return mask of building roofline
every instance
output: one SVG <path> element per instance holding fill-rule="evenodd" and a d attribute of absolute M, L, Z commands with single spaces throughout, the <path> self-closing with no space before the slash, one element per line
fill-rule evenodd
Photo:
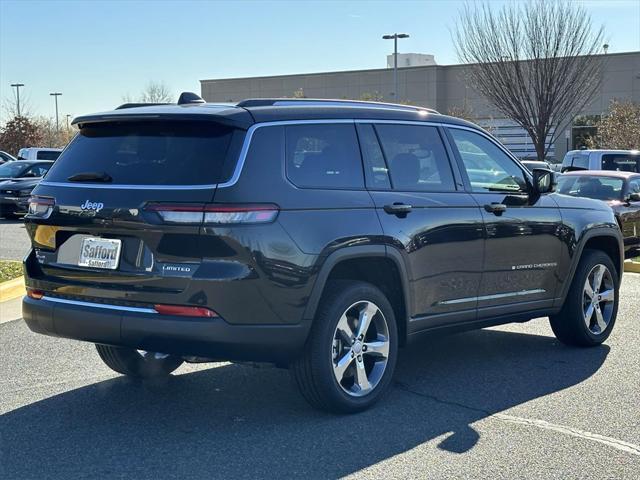
<path fill-rule="evenodd" d="M 259 80 L 316 76 L 335 74 L 348 74 L 377 73 L 385 71 L 393 72 L 392 68 L 375 68 L 371 69 L 345 70 L 299 73 L 269 75 L 220 78 L 213 78 L 198 80 L 202 84 L 208 82 L 224 81 L 245 80 L 250 79 Z M 436 69 L 471 66 L 475 64 L 469 64 L 459 63 L 444 65 L 427 65 L 403 67 L 397 67 L 401 70 Z M 640 54 L 640 50 L 614 53 L 602 54 L 602 56 L 612 57 L 616 56 L 636 55 Z"/>

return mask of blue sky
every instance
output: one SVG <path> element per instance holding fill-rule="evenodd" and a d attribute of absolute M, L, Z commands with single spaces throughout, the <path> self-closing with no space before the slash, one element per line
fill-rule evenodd
<path fill-rule="evenodd" d="M 64 93 L 59 99 L 61 117 L 109 109 L 121 103 L 123 95 L 136 96 L 150 80 L 162 81 L 174 92 L 188 90 L 199 92 L 199 79 L 283 74 L 385 67 L 385 54 L 390 53 L 392 42 L 381 40 L 380 35 L 396 31 L 409 33 L 411 37 L 400 42 L 400 52 L 434 53 L 438 64 L 457 63 L 450 35 L 458 12 L 464 2 L 451 0 L 397 1 L 324 1 L 155 1 L 72 1 L 0 0 L 0 99 L 12 97 L 11 83 L 25 83 L 20 96 L 26 96 L 31 112 L 37 115 L 54 116 L 54 103 L 48 92 L 57 91 Z M 609 53 L 640 50 L 640 0 L 575 0 L 586 8 L 596 25 L 604 24 L 610 46 Z M 496 7 L 504 2 L 493 0 Z"/>

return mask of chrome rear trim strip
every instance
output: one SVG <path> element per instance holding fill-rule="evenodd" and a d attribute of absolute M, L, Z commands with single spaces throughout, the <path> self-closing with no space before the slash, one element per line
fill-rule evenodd
<path fill-rule="evenodd" d="M 73 300 L 58 298 L 44 295 L 41 300 L 56 303 L 87 307 L 98 308 L 112 310 L 142 313 L 157 314 L 158 312 L 151 308 L 121 306 L 119 305 L 105 304 Z"/>
<path fill-rule="evenodd" d="M 474 297 L 468 297 L 456 299 L 449 300 L 438 302 L 439 305 L 449 305 L 465 303 L 477 301 L 492 300 L 513 297 L 531 295 L 536 294 L 543 293 L 547 290 L 541 289 L 534 289 L 532 290 L 525 290 L 513 292 L 494 294 L 482 296 Z"/>

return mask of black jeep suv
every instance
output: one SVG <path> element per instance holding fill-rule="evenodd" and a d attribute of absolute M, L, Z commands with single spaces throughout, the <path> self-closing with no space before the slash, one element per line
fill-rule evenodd
<path fill-rule="evenodd" d="M 137 377 L 168 375 L 184 361 L 265 361 L 288 367 L 306 400 L 321 410 L 357 412 L 373 404 L 390 384 L 400 346 L 424 333 L 478 328 L 548 316 L 557 339 L 569 345 L 593 346 L 606 340 L 615 323 L 623 258 L 622 238 L 611 209 L 600 201 L 554 194 L 553 173 L 547 170 L 528 171 L 495 139 L 473 124 L 418 107 L 349 101 L 258 99 L 231 105 L 206 104 L 194 94 L 183 94 L 177 105 L 124 106 L 114 111 L 75 118 L 79 132 L 32 194 L 26 224 L 34 247 L 25 259 L 27 294 L 23 304 L 24 318 L 32 331 L 95 343 L 101 359 L 116 372 Z"/>

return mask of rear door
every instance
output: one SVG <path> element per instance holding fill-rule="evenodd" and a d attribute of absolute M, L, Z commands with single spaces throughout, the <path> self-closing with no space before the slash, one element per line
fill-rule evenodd
<path fill-rule="evenodd" d="M 457 156 L 469 190 L 481 209 L 484 221 L 486 240 L 482 280 L 478 300 L 478 317 L 520 312 L 534 309 L 551 307 L 560 283 L 557 274 L 562 248 L 561 236 L 563 229 L 559 208 L 549 196 L 544 195 L 536 197 L 529 194 L 525 170 L 489 137 L 471 130 L 449 127 L 448 132 Z"/>
<path fill-rule="evenodd" d="M 474 320 L 476 316 L 476 298 L 480 283 L 483 252 L 483 229 L 481 213 L 473 198 L 463 190 L 459 174 L 451 162 L 439 130 L 436 126 L 413 124 L 380 124 L 359 123 L 358 131 L 364 158 L 367 186 L 373 199 L 389 247 L 398 250 L 404 258 L 408 272 L 412 303 L 409 308 L 411 319 L 410 330 L 414 331 L 458 321 Z"/>
<path fill-rule="evenodd" d="M 210 121 L 122 121 L 85 125 L 33 192 L 35 201 L 26 220 L 37 260 L 31 265 L 33 278 L 60 283 L 73 283 L 68 292 L 133 300 L 140 292 L 179 294 L 185 290 L 202 256 L 199 239 L 204 204 L 212 200 L 217 183 L 229 177 L 235 161 L 235 152 L 245 133 Z"/>

